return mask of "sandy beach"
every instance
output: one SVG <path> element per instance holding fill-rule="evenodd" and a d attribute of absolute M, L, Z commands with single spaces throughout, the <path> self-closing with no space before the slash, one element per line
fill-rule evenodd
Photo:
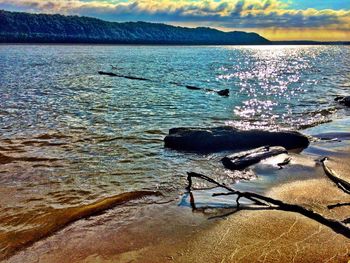
<path fill-rule="evenodd" d="M 0 263 L 248 263 L 252 262 L 301 263 L 309 262 L 350 263 L 350 0 L 174 0 L 0 0 Z"/>
<path fill-rule="evenodd" d="M 223 216 L 216 219 L 207 219 L 214 215 L 223 215 L 234 210 L 217 209 L 193 212 L 190 208 L 178 206 L 179 200 L 170 200 L 169 202 L 150 205 L 140 208 L 132 207 L 132 223 L 128 225 L 116 225 L 115 219 L 128 207 L 117 207 L 99 215 L 74 222 L 65 228 L 21 251 L 6 261 L 9 262 L 69 262 L 101 262 L 249 262 L 349 262 L 350 239 L 311 219 L 297 213 L 261 208 L 242 209 L 228 216 Z M 347 219 L 350 214 L 350 206 L 343 206 L 328 210 L 327 205 L 350 202 L 350 196 L 338 188 L 326 177 L 320 163 L 313 161 L 314 155 L 294 154 L 290 170 L 293 174 L 282 183 L 267 190 L 264 195 L 292 204 L 297 204 L 319 213 L 328 218 L 340 221 Z M 318 150 L 324 149 L 328 154 L 327 166 L 348 181 L 350 177 L 350 159 L 348 146 L 337 147 L 332 141 L 332 147 L 323 143 Z M 252 181 L 246 184 L 256 184 Z"/>

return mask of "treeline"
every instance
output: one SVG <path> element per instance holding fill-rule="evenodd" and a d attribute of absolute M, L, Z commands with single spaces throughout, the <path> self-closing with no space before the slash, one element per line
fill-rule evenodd
<path fill-rule="evenodd" d="M 110 22 L 88 17 L 39 14 L 34 14 L 19 12 L 11 12 L 0 9 L 0 42 L 5 43 L 88 43 L 121 44 L 223 44 L 229 44 L 233 45 L 242 44 L 269 44 L 268 40 L 255 33 L 237 32 L 224 32 L 209 28 L 191 28 L 177 27 L 164 24 L 149 23 L 143 22 L 128 22 L 124 23 Z"/>

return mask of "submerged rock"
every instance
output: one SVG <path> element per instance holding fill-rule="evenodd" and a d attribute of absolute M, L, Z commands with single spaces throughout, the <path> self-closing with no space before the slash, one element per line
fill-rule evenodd
<path fill-rule="evenodd" d="M 225 127 L 205 128 L 176 128 L 170 129 L 169 134 L 164 138 L 165 146 L 166 147 L 177 150 L 207 153 L 228 150 L 250 149 L 268 145 L 271 146 L 281 146 L 287 149 L 291 149 L 306 148 L 309 144 L 309 139 L 304 135 L 298 132 L 290 131 L 285 131 L 273 132 L 262 130 L 252 130 L 246 131 L 237 129 L 232 127 L 224 126 Z"/>
<path fill-rule="evenodd" d="M 350 96 L 339 96 L 335 98 L 335 102 L 336 100 L 337 102 L 346 106 L 350 107 Z"/>
<path fill-rule="evenodd" d="M 264 146 L 266 147 L 262 147 L 247 151 L 236 153 L 225 157 L 221 160 L 224 166 L 229 169 L 234 170 L 240 170 L 244 169 L 249 166 L 257 163 L 267 158 L 281 154 L 288 153 L 286 149 L 280 146 L 268 147 L 270 146 Z"/>

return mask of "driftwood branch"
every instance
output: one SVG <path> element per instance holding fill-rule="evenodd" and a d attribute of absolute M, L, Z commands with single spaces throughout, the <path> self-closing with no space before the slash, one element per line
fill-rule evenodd
<path fill-rule="evenodd" d="M 321 162 L 326 175 L 336 186 L 344 192 L 348 194 L 350 194 L 350 183 L 340 178 L 339 177 L 333 170 L 326 165 L 327 157 L 324 158 L 319 161 Z"/>
<path fill-rule="evenodd" d="M 197 178 L 205 180 L 216 185 L 221 188 L 225 189 L 230 193 L 226 193 L 214 194 L 215 196 L 222 195 L 230 195 L 228 194 L 237 195 L 237 201 L 242 197 L 252 201 L 257 205 L 268 206 L 275 209 L 284 211 L 295 212 L 305 216 L 318 222 L 330 228 L 337 233 L 342 235 L 350 239 L 350 229 L 343 223 L 336 220 L 326 218 L 322 216 L 322 215 L 298 205 L 285 203 L 285 202 L 251 192 L 243 192 L 236 190 L 218 182 L 211 178 L 202 174 L 191 172 L 189 172 L 187 177 L 188 185 L 186 189 L 190 192 L 192 188 L 192 178 Z M 194 204 L 193 194 L 190 202 Z M 237 202 L 237 206 L 239 205 Z"/>
<path fill-rule="evenodd" d="M 269 206 L 268 201 L 267 203 L 256 199 L 256 197 L 252 195 L 247 196 L 244 192 L 240 192 L 233 189 L 227 186 L 216 181 L 209 177 L 198 173 L 190 172 L 188 175 L 187 179 L 189 184 L 188 185 L 186 189 L 189 191 L 192 189 L 192 178 L 199 178 L 207 181 L 216 185 L 221 188 L 223 188 L 227 190 L 233 194 L 231 195 L 237 195 L 238 197 L 238 199 L 242 197 L 243 197 L 252 201 L 258 205 L 262 205 Z"/>
<path fill-rule="evenodd" d="M 346 224 L 349 224 L 350 222 L 350 218 L 348 218 L 342 221 L 342 222 Z"/>
<path fill-rule="evenodd" d="M 289 157 L 285 158 L 287 159 L 283 159 L 285 160 L 277 164 L 279 167 L 279 169 L 283 169 L 283 167 L 287 165 L 291 162 L 291 158 Z"/>
<path fill-rule="evenodd" d="M 346 206 L 350 206 L 350 202 L 346 202 L 348 203 L 340 203 L 329 205 L 326 207 L 329 209 L 333 209 L 339 207 Z"/>

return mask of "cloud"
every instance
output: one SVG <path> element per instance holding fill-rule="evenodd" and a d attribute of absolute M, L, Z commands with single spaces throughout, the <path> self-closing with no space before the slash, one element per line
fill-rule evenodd
<path fill-rule="evenodd" d="M 350 10 L 337 10 L 327 9 L 319 10 L 311 8 L 302 10 L 290 9 L 287 1 L 277 0 L 208 0 L 204 1 L 194 0 L 180 0 L 176 1 L 164 0 L 133 0 L 129 1 L 121 0 L 98 1 L 78 0 L 58 0 L 54 1 L 30 0 L 0 0 L 0 7 L 10 7 L 16 9 L 34 12 L 56 13 L 81 15 L 98 17 L 103 19 L 115 21 L 136 21 L 141 20 L 153 22 L 163 22 L 179 24 L 206 25 L 228 29 L 232 28 L 239 29 L 251 28 L 255 29 L 278 28 L 282 29 L 311 28 L 318 29 L 316 28 L 350 31 Z"/>

